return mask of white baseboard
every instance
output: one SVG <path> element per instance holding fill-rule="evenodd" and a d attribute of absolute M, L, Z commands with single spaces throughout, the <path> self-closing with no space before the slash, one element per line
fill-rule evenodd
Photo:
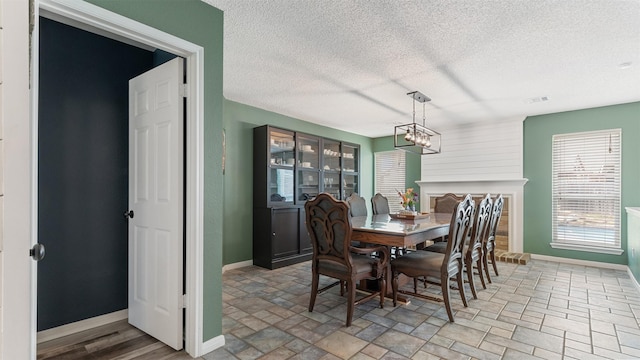
<path fill-rule="evenodd" d="M 225 340 L 224 335 L 220 335 L 218 336 L 213 338 L 207 341 L 202 344 L 202 353 L 200 356 L 204 355 L 217 349 L 225 345 Z"/>
<path fill-rule="evenodd" d="M 41 331 L 37 333 L 37 343 L 40 343 L 55 339 L 97 327 L 128 318 L 128 310 L 124 309 L 119 311 L 91 318 L 45 330 Z"/>
<path fill-rule="evenodd" d="M 246 260 L 248 261 L 244 261 L 225 265 L 222 268 L 222 273 L 226 272 L 226 271 L 245 267 L 254 265 L 253 264 L 253 260 Z"/>
<path fill-rule="evenodd" d="M 592 261 L 572 259 L 567 258 L 547 256 L 545 255 L 531 254 L 531 258 L 540 260 L 557 262 L 570 264 L 577 265 L 588 266 L 611 269 L 622 270 L 626 270 L 630 278 L 634 284 L 637 290 L 640 292 L 640 285 L 631 270 L 627 265 L 615 264 Z"/>
<path fill-rule="evenodd" d="M 570 264 L 575 265 L 587 266 L 619 270 L 628 270 L 628 265 L 615 264 L 593 261 L 574 259 L 559 257 L 535 254 L 531 254 L 531 258 L 534 259 L 548 261 Z"/>
<path fill-rule="evenodd" d="M 638 280 L 637 280 L 629 267 L 627 267 L 627 271 L 631 279 L 639 292 L 640 292 L 640 283 L 638 283 Z"/>

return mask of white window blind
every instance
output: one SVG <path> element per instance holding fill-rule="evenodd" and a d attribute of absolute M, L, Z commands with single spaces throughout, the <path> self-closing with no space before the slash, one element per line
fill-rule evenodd
<path fill-rule="evenodd" d="M 388 199 L 391 214 L 397 212 L 401 209 L 401 201 L 397 191 L 404 191 L 405 185 L 405 152 L 400 150 L 393 150 L 395 151 L 375 152 L 375 192 L 380 193 Z"/>
<path fill-rule="evenodd" d="M 606 253 L 621 253 L 620 227 L 621 223 L 621 129 L 554 135 L 552 154 L 553 160 L 552 203 L 552 247 Z"/>

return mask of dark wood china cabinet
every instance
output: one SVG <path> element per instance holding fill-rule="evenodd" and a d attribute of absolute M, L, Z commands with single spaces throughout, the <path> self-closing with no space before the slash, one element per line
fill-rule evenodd
<path fill-rule="evenodd" d="M 345 199 L 353 193 L 359 193 L 359 165 L 360 149 L 359 145 L 288 130 L 267 125 L 254 128 L 253 171 L 254 175 L 253 190 L 253 264 L 270 269 L 274 269 L 311 259 L 312 248 L 305 223 L 304 203 L 322 192 L 328 192 L 338 199 Z"/>

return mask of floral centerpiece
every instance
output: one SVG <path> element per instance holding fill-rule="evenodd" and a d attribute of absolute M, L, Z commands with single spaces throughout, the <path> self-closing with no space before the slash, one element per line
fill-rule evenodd
<path fill-rule="evenodd" d="M 404 194 L 399 191 L 398 192 L 401 198 L 401 202 L 403 210 L 402 209 L 401 213 L 407 213 L 416 214 L 416 204 L 418 201 L 419 197 L 418 193 L 414 192 L 414 188 L 407 188 Z"/>

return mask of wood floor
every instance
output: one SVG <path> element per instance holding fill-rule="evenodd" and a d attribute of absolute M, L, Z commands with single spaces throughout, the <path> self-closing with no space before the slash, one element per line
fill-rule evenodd
<path fill-rule="evenodd" d="M 128 324 L 126 320 L 116 322 L 39 344 L 38 345 L 37 359 L 60 359 L 71 360 L 75 359 L 108 360 L 125 360 L 132 359 L 141 360 L 145 359 L 152 360 L 170 360 L 193 359 L 183 351 L 176 351 L 143 332 Z"/>

